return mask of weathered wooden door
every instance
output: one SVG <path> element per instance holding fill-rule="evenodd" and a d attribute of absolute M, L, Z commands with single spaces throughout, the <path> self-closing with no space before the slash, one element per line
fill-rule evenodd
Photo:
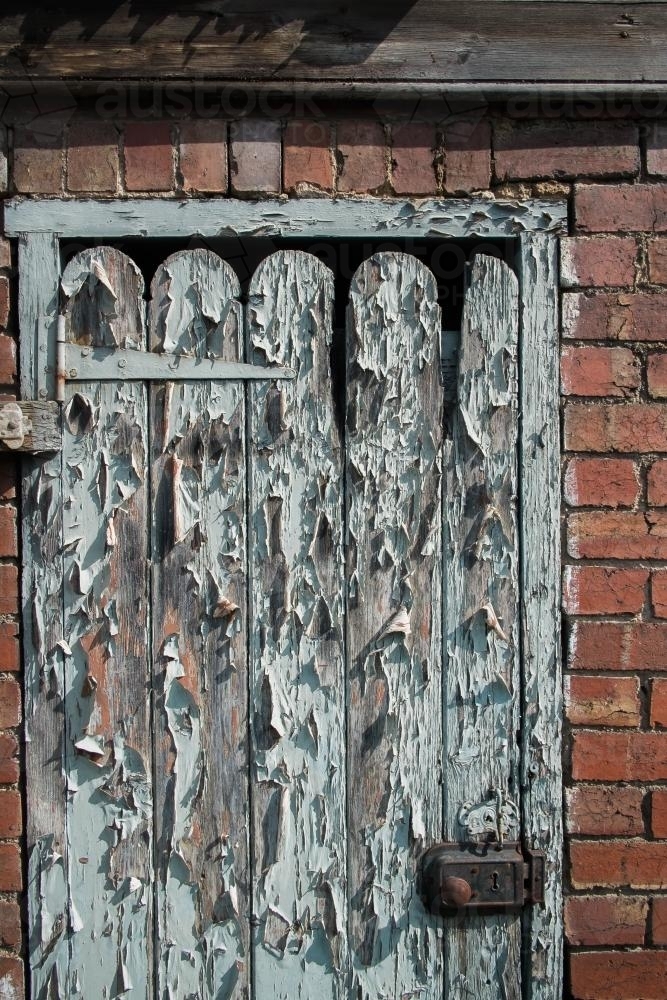
<path fill-rule="evenodd" d="M 33 996 L 378 1000 L 382 998 L 517 999 L 530 994 L 521 972 L 521 915 L 514 913 L 441 919 L 427 914 L 416 889 L 419 858 L 433 842 L 520 838 L 519 651 L 517 496 L 517 282 L 509 267 L 494 258 L 476 257 L 467 290 L 458 369 L 458 403 L 446 408 L 440 378 L 441 319 L 435 280 L 424 264 L 404 253 L 378 253 L 359 267 L 349 289 L 344 378 L 332 371 L 334 276 L 314 256 L 282 250 L 265 259 L 251 280 L 245 307 L 232 268 L 206 249 L 178 252 L 158 267 L 146 306 L 141 272 L 128 257 L 110 247 L 80 252 L 62 277 L 66 340 L 100 362 L 100 377 L 67 385 L 61 470 L 63 537 L 52 548 L 63 553 L 64 759 L 66 807 L 61 830 L 31 858 Z M 258 367 L 247 380 L 215 378 L 210 359 L 244 360 Z M 179 377 L 177 355 L 197 358 L 203 377 Z M 146 379 L 146 351 L 162 357 L 162 373 Z M 276 365 L 295 375 L 275 379 Z"/>

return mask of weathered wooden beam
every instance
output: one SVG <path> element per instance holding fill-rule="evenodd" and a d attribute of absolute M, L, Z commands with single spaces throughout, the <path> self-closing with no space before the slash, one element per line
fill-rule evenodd
<path fill-rule="evenodd" d="M 348 81 L 453 82 L 602 82 L 667 82 L 667 4 L 528 0 L 472 0 L 466 4 L 443 3 L 438 0 L 377 1 L 344 8 L 333 0 L 319 4 L 292 2 L 279 9 L 263 2 L 194 4 L 177 11 L 135 9 L 129 2 L 105 4 L 102 12 L 41 4 L 28 11 L 11 3 L 0 21 L 0 78 L 130 80 L 156 79 L 156 66 L 162 80 L 201 80 L 211 75 L 225 78 L 232 85 L 266 79 L 279 86 L 281 81 L 321 81 L 329 86 Z M 106 95 L 107 102 L 120 95 L 112 86 Z"/>
<path fill-rule="evenodd" d="M 208 237 L 354 238 L 361 234 L 389 240 L 415 237 L 478 238 L 505 238 L 532 231 L 564 231 L 567 223 L 567 207 L 565 202 L 546 199 L 508 201 L 484 198 L 407 201 L 351 198 L 248 201 L 220 198 L 197 202 L 140 199 L 110 200 L 23 199 L 15 198 L 4 204 L 5 235 L 10 236 L 34 232 L 108 240 L 120 236 L 181 237 L 196 233 Z"/>

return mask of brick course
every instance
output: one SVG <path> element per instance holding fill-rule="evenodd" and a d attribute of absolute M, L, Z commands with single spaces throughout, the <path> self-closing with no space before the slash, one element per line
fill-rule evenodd
<path fill-rule="evenodd" d="M 667 889 L 667 843 L 656 843 L 638 839 L 606 840 L 603 850 L 598 840 L 574 841 L 569 845 L 572 884 L 575 889 L 589 889 L 597 886 L 606 888 L 629 887 L 635 889 Z"/>
<path fill-rule="evenodd" d="M 23 885 L 20 850 L 16 844 L 12 843 L 0 843 L 0 892 L 20 892 Z"/>
<path fill-rule="evenodd" d="M 281 187 L 281 127 L 279 122 L 259 120 L 243 120 L 232 124 L 230 130 L 230 159 L 231 189 L 232 193 L 242 196 L 280 193 Z"/>
<path fill-rule="evenodd" d="M 638 501 L 641 488 L 637 463 L 630 459 L 593 458 L 574 457 L 566 465 L 563 484 L 564 498 L 567 504 L 573 507 L 592 506 L 614 508 L 633 507 Z M 667 499 L 667 461 L 664 472 L 665 480 L 665 496 Z"/>
<path fill-rule="evenodd" d="M 17 948 L 21 943 L 21 921 L 20 910 L 17 902 L 13 900 L 0 900 L 0 946 L 7 948 Z"/>
<path fill-rule="evenodd" d="M 7 785 L 15 783 L 18 779 L 19 775 L 18 748 L 18 741 L 14 733 L 10 732 L 0 733 L 0 784 Z"/>
<path fill-rule="evenodd" d="M 285 130 L 283 146 L 283 181 L 285 191 L 289 194 L 308 194 L 333 191 L 335 183 L 332 129 L 331 123 L 327 121 L 298 120 L 289 122 Z"/>
<path fill-rule="evenodd" d="M 67 190 L 74 193 L 86 192 L 111 194 L 117 191 L 119 171 L 118 129 L 112 123 L 98 124 L 91 122 L 81 122 L 70 127 L 67 145 Z"/>
<path fill-rule="evenodd" d="M 635 279 L 638 265 L 638 244 L 636 238 L 603 236 L 595 237 L 562 238 L 560 242 L 560 264 L 561 286 L 567 288 L 580 286 L 589 287 L 625 286 L 632 285 Z"/>
<path fill-rule="evenodd" d="M 491 184 L 491 131 L 490 124 L 483 120 L 471 118 L 457 121 L 448 125 L 443 132 L 442 145 L 444 156 L 444 189 L 447 194 L 460 195 L 489 188 Z"/>
<path fill-rule="evenodd" d="M 667 337 L 667 292 L 632 292 L 623 292 L 591 294 L 584 292 L 564 293 L 562 302 L 563 336 L 570 338 L 592 340 L 633 341 L 661 341 Z"/>
<path fill-rule="evenodd" d="M 662 897 L 655 897 L 652 902 L 651 915 L 652 934 L 651 935 L 652 943 L 659 946 L 663 946 L 667 945 L 667 896 Z"/>
<path fill-rule="evenodd" d="M 16 567 L 12 565 L 0 565 L 0 614 L 12 615 L 16 613 L 18 608 L 18 572 Z"/>
<path fill-rule="evenodd" d="M 563 123 L 547 124 L 539 123 L 503 124 L 494 129 L 494 161 L 497 180 L 564 178 L 616 176 L 620 174 L 635 175 L 639 168 L 638 132 L 634 125 Z"/>
<path fill-rule="evenodd" d="M 580 783 L 566 790 L 566 825 L 569 832 L 575 834 L 602 836 L 635 836 L 644 834 L 644 823 L 642 813 L 643 792 L 639 788 L 614 785 L 601 785 Z"/>
<path fill-rule="evenodd" d="M 575 621 L 569 627 L 567 664 L 570 669 L 579 670 L 602 671 L 634 670 L 667 671 L 667 624 L 640 621 L 626 622 Z"/>
<path fill-rule="evenodd" d="M 172 191 L 174 184 L 174 164 L 170 123 L 164 122 L 145 122 L 143 123 L 129 123 L 125 129 L 124 155 L 125 171 L 125 186 L 129 192 L 149 192 Z"/>
<path fill-rule="evenodd" d="M 586 730 L 576 730 L 572 742 L 572 775 L 575 780 L 632 781 L 654 782 L 667 779 L 667 733 L 624 732 L 616 733 Z M 667 869 L 664 876 L 667 881 Z"/>
<path fill-rule="evenodd" d="M 387 182 L 387 154 L 385 130 L 381 124 L 376 122 L 357 122 L 345 121 L 338 124 L 337 131 L 337 146 L 340 162 L 338 188 L 341 192 L 374 193 L 384 188 Z"/>
<path fill-rule="evenodd" d="M 436 143 L 436 132 L 434 126 L 414 123 L 395 126 L 392 130 L 392 159 L 391 182 L 393 190 L 397 195 L 421 195 L 434 194 L 437 189 L 437 181 L 435 169 Z"/>
<path fill-rule="evenodd" d="M 190 195 L 199 192 L 225 194 L 228 189 L 228 165 L 227 122 L 213 121 L 182 122 L 179 127 L 179 167 L 182 179 L 183 190 Z"/>
<path fill-rule="evenodd" d="M 626 348 L 602 346 L 575 346 L 567 345 L 563 350 L 561 361 L 561 372 L 562 390 L 567 396 L 631 397 L 641 385 L 641 374 L 639 362 L 631 350 Z"/>
<path fill-rule="evenodd" d="M 2 622 L 0 625 L 0 672 L 13 672 L 18 671 L 19 667 L 18 632 L 18 625 L 14 622 Z"/>
<path fill-rule="evenodd" d="M 612 951 L 582 952 L 571 957 L 571 985 L 573 996 L 579 1000 L 630 1000 L 639 996 L 644 1000 L 664 1000 L 664 988 L 667 975 L 667 952 L 646 951 Z"/>
<path fill-rule="evenodd" d="M 651 691 L 651 697 L 650 720 L 652 726 L 658 726 L 667 727 L 667 680 L 657 678 L 652 680 Z"/>
<path fill-rule="evenodd" d="M 25 995 L 24 991 L 23 970 L 22 964 L 17 958 L 5 956 L 0 958 L 0 986 L 8 1000 L 23 1000 Z"/>
<path fill-rule="evenodd" d="M 663 123 L 656 123 L 649 130 L 646 145 L 646 154 L 647 170 L 650 175 L 660 177 L 667 177 L 667 126 Z"/>
<path fill-rule="evenodd" d="M 584 185 L 575 186 L 575 216 L 577 228 L 584 232 L 667 232 L 667 185 L 659 184 L 612 185 Z"/>
<path fill-rule="evenodd" d="M 23 128 L 16 128 L 14 136 L 13 182 L 17 192 L 23 194 L 53 194 L 60 193 L 62 189 L 64 161 L 62 137 L 39 133 Z"/>
<path fill-rule="evenodd" d="M 565 680 L 565 692 L 566 716 L 572 724 L 581 725 L 620 727 L 635 727 L 639 725 L 640 719 L 639 687 L 637 679 L 629 677 L 614 678 L 602 677 L 568 676 Z"/>
<path fill-rule="evenodd" d="M 644 897 L 624 897 L 600 895 L 590 896 L 572 897 L 565 902 L 565 930 L 568 941 L 574 945 L 643 945 L 645 939 L 648 908 L 648 900 Z"/>
<path fill-rule="evenodd" d="M 566 567 L 564 577 L 563 609 L 568 613 L 588 615 L 611 614 L 635 614 L 641 611 L 644 605 L 646 587 L 649 577 L 648 570 L 585 565 Z"/>
<path fill-rule="evenodd" d="M 651 796 L 651 832 L 654 838 L 667 838 L 667 789 L 654 790 Z"/>
<path fill-rule="evenodd" d="M 571 451 L 612 452 L 628 453 L 635 452 L 667 452 L 667 405 L 655 403 L 612 403 L 608 404 L 570 403 L 565 407 L 564 428 L 565 447 Z"/>
<path fill-rule="evenodd" d="M 10 291 L 9 280 L 5 275 L 0 278 L 0 327 L 6 328 L 9 322 L 10 308 Z"/>

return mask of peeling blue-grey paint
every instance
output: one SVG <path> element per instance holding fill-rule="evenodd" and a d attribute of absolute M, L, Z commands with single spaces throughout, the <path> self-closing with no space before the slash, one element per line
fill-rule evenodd
<path fill-rule="evenodd" d="M 521 398 L 522 600 L 523 685 L 521 778 L 523 831 L 528 845 L 546 852 L 545 905 L 531 909 L 527 917 L 531 975 L 526 989 L 530 1000 L 550 1000 L 561 996 L 563 966 L 562 871 L 562 701 L 560 606 L 560 449 L 558 413 L 559 396 L 558 268 L 556 243 L 533 234 L 521 238 L 519 255 L 523 306 L 523 326 L 521 344 Z"/>
<path fill-rule="evenodd" d="M 519 956 L 516 918 L 469 918 L 466 932 L 443 925 L 423 913 L 413 877 L 420 850 L 439 837 L 514 837 L 518 831 L 517 670 L 515 471 L 494 473 L 499 429 L 484 422 L 484 405 L 516 421 L 513 344 L 498 348 L 484 322 L 512 315 L 492 263 L 479 262 L 471 285 L 461 382 L 463 405 L 455 435 L 459 452 L 441 448 L 431 415 L 439 406 L 436 310 L 429 272 L 404 255 L 380 254 L 360 270 L 353 290 L 348 353 L 348 589 L 343 590 L 340 426 L 333 403 L 328 351 L 331 334 L 331 276 L 313 257 L 281 252 L 263 264 L 252 283 L 247 323 L 256 362 L 289 363 L 299 370 L 296 383 L 261 382 L 252 389 L 252 524 L 253 762 L 250 771 L 254 868 L 250 886 L 246 728 L 245 395 L 241 384 L 174 382 L 152 388 L 150 433 L 143 386 L 85 383 L 69 390 L 63 459 L 39 464 L 25 497 L 36 517 L 25 593 L 30 625 L 27 689 L 28 757 L 54 746 L 56 766 L 43 781 L 46 808 L 31 800 L 30 884 L 34 996 L 151 996 L 154 942 L 159 996 L 247 999 L 253 979 L 257 996 L 442 997 L 443 966 L 450 997 L 516 995 Z M 198 357 L 240 357 L 243 325 L 237 279 L 209 251 L 185 251 L 162 264 L 152 285 L 150 347 Z M 561 958 L 552 938 L 559 919 L 557 776 L 542 748 L 558 748 L 552 649 L 547 641 L 526 687 L 529 748 L 540 747 L 524 827 L 549 849 L 546 910 L 531 914 L 534 997 L 547 1000 Z M 83 252 L 64 276 L 71 330 L 94 330 L 106 345 L 129 334 L 129 346 L 143 347 L 144 308 L 134 264 L 109 249 Z M 444 518 L 452 530 L 461 493 L 472 490 L 472 522 L 457 551 L 467 604 L 451 602 L 444 621 L 462 629 L 453 654 L 440 658 L 437 571 L 441 548 L 438 497 L 442 472 L 450 476 Z M 57 800 L 50 780 L 59 776 L 57 707 L 64 696 L 68 721 L 62 837 L 42 822 Z M 544 271 L 546 241 L 526 247 L 527 311 L 539 340 L 535 286 Z M 153 639 L 147 635 L 146 525 L 152 526 Z M 552 638 L 548 607 L 528 600 L 527 627 Z M 441 745 L 440 673 L 447 680 L 448 745 Z M 65 563 L 67 621 L 59 617 L 60 551 Z M 477 463 L 493 472 L 494 489 L 478 490 Z M 439 827 L 442 767 L 447 772 L 445 832 Z M 355 609 L 373 607 L 363 628 L 351 625 Z M 492 346 L 475 356 L 479 329 Z M 363 657 L 355 652 L 364 628 L 370 630 Z M 371 762 L 384 747 L 388 753 L 378 771 Z M 158 941 L 150 931 L 156 895 Z M 527 393 L 524 411 L 540 409 Z M 358 388 L 365 377 L 380 393 Z M 477 587 L 483 570 L 493 583 Z M 345 797 L 353 822 L 347 834 Z"/>
<path fill-rule="evenodd" d="M 64 630 L 65 696 L 70 969 L 64 992 L 71 997 L 150 997 L 152 974 L 152 768 L 150 708 L 146 693 L 150 673 L 148 632 L 146 495 L 148 414 L 146 388 L 141 385 L 83 383 L 66 398 L 63 445 Z M 141 275 L 133 262 L 116 250 L 101 248 L 76 255 L 63 273 L 62 287 L 66 302 L 66 332 L 70 342 L 140 347 L 145 344 Z"/>
<path fill-rule="evenodd" d="M 236 1000 L 249 996 L 248 862 L 247 713 L 245 530 L 245 396 L 242 382 L 194 381 L 151 386 L 151 485 L 155 506 L 153 525 L 153 635 L 156 693 L 156 817 L 158 937 L 158 993 L 161 997 Z M 176 252 L 159 267 L 152 282 L 149 321 L 152 350 L 196 359 L 217 358 L 235 363 L 243 356 L 240 286 L 231 268 L 214 253 L 202 249 Z"/>
<path fill-rule="evenodd" d="M 253 749 L 253 860 L 254 976 L 256 995 L 278 998 L 344 998 L 347 957 L 345 881 L 346 877 L 344 620 L 341 475 L 342 463 L 341 440 L 336 422 L 329 354 L 332 339 L 333 275 L 314 256 L 283 250 L 267 258 L 254 274 L 249 291 L 247 323 L 252 362 L 286 364 L 298 372 L 294 382 L 261 383 L 250 387 L 251 638 L 250 642 Z"/>
<path fill-rule="evenodd" d="M 359 268 L 352 281 L 348 314 L 346 488 L 348 545 L 347 570 L 352 589 L 348 594 L 347 635 L 349 701 L 348 720 L 349 813 L 351 828 L 349 851 L 350 941 L 352 956 L 352 995 L 364 1000 L 397 996 L 442 997 L 442 926 L 426 912 L 417 893 L 417 862 L 429 839 L 438 839 L 441 827 L 440 759 L 442 726 L 441 681 L 441 457 L 443 403 L 439 360 L 440 318 L 435 278 L 418 260 L 406 254 L 378 253 Z"/>
<path fill-rule="evenodd" d="M 418 199 L 407 201 L 357 197 L 277 199 L 267 199 L 257 202 L 225 198 L 209 198 L 200 201 L 133 198 L 129 200 L 59 199 L 37 200 L 18 197 L 5 202 L 4 221 L 5 233 L 10 236 L 28 232 L 52 232 L 77 237 L 83 232 L 94 238 L 107 239 L 120 236 L 189 237 L 195 232 L 204 236 L 261 237 L 280 236 L 310 238 L 349 238 L 372 235 L 395 238 L 437 236 L 452 238 L 503 238 L 534 231 L 565 232 L 567 224 L 567 203 L 560 200 L 534 198 L 523 201 L 510 201 L 488 197 L 460 199 Z"/>
<path fill-rule="evenodd" d="M 446 446 L 447 484 L 444 500 L 445 546 L 445 744 L 447 748 L 444 789 L 446 839 L 455 841 L 518 837 L 519 755 L 519 676 L 518 539 L 516 517 L 517 475 L 517 389 L 518 291 L 516 276 L 497 258 L 477 256 L 473 262 L 465 300 L 459 363 L 458 406 L 454 412 L 451 437 Z M 521 916 L 509 914 L 479 916 L 471 913 L 463 925 L 450 930 L 446 955 L 445 996 L 495 1000 L 521 996 Z"/>

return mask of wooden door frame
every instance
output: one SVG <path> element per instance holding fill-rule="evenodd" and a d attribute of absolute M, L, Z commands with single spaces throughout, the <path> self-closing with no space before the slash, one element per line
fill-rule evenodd
<path fill-rule="evenodd" d="M 55 399 L 55 354 L 60 272 L 60 239 L 78 237 L 102 242 L 123 237 L 278 237 L 283 240 L 366 238 L 383 239 L 515 239 L 520 293 L 519 369 L 519 508 L 521 548 L 520 595 L 521 604 L 522 826 L 526 846 L 547 852 L 545 905 L 525 909 L 524 976 L 528 1000 L 560 1000 L 562 986 L 562 773 L 561 750 L 562 694 L 560 651 L 560 521 L 559 341 L 557 237 L 567 230 L 567 203 L 547 200 L 506 201 L 487 199 L 405 201 L 351 198 L 245 201 L 221 198 L 185 202 L 156 199 L 75 200 L 14 198 L 5 205 L 5 234 L 19 239 L 20 390 L 22 399 Z M 59 521 L 62 499 L 58 458 L 26 459 L 23 492 L 22 600 L 25 679 L 26 773 L 35 804 L 28 814 L 30 927 L 40 926 L 44 910 L 62 896 L 64 874 L 53 861 L 53 843 L 58 837 L 60 803 L 65 804 L 59 700 L 63 693 L 62 603 L 60 599 Z M 36 759 L 29 733 L 33 727 L 41 731 L 40 758 Z M 48 481 L 48 503 L 37 503 Z"/>

